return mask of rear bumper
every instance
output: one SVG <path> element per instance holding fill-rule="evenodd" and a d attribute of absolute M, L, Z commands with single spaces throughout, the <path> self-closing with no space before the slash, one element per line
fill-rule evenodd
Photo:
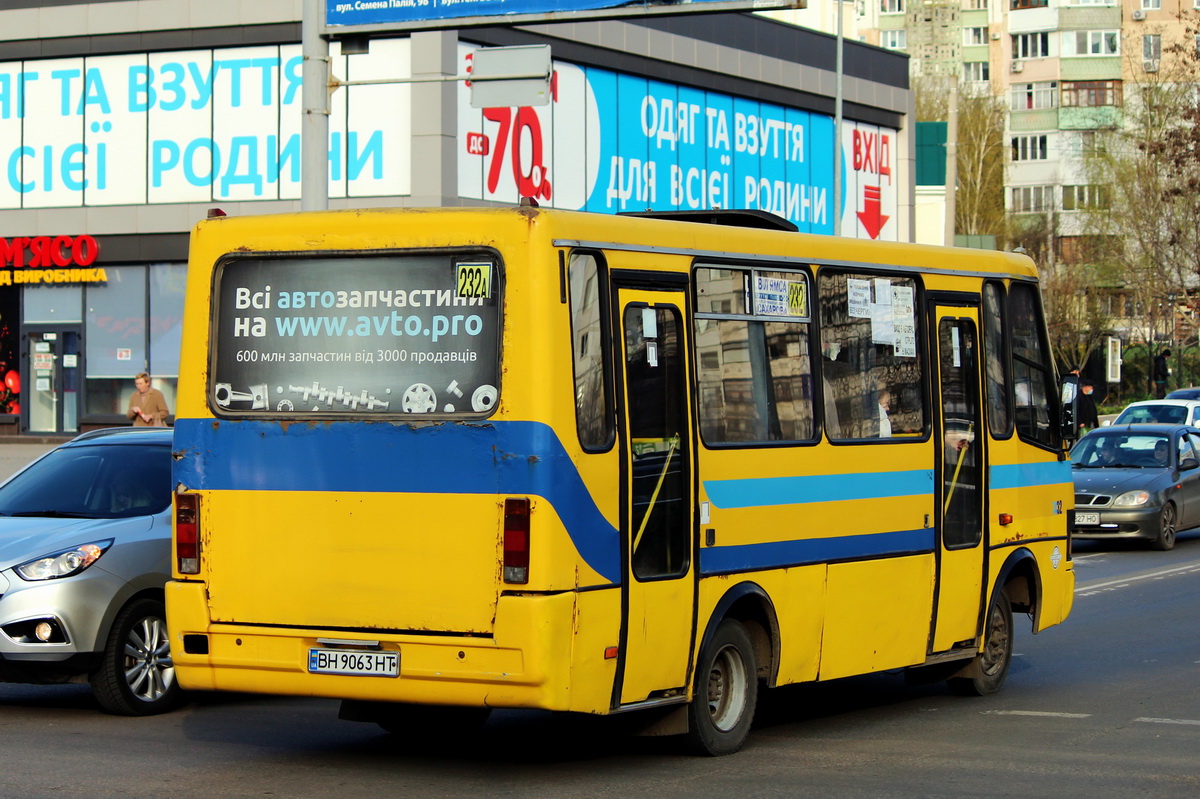
<path fill-rule="evenodd" d="M 195 690 L 219 690 L 442 705 L 507 707 L 604 712 L 610 701 L 611 683 L 590 699 L 568 690 L 573 664 L 573 594 L 501 597 L 493 637 L 420 634 L 369 633 L 210 623 L 208 618 L 205 585 L 197 582 L 170 582 L 167 586 L 167 614 L 177 679 L 184 688 Z M 309 648 L 318 646 L 317 638 L 378 642 L 380 648 L 400 653 L 399 678 L 312 674 L 307 669 Z"/>
<path fill-rule="evenodd" d="M 1161 506 L 1154 507 L 1125 510 L 1110 510 L 1086 511 L 1099 513 L 1100 521 L 1098 525 L 1080 525 L 1077 520 L 1074 529 L 1074 537 L 1080 539 L 1137 539 L 1154 540 L 1160 535 Z"/>

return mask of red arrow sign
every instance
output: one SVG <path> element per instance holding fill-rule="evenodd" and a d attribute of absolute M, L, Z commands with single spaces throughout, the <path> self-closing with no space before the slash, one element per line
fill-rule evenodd
<path fill-rule="evenodd" d="M 863 186 L 863 210 L 857 212 L 858 218 L 871 239 L 877 239 L 882 229 L 891 217 L 881 214 L 881 191 L 879 186 Z"/>

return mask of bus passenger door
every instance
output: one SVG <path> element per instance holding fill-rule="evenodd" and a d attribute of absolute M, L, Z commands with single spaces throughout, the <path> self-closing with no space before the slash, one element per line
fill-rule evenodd
<path fill-rule="evenodd" d="M 945 651 L 977 637 L 982 608 L 985 560 L 983 532 L 986 462 L 986 430 L 981 423 L 979 381 L 978 308 L 937 306 L 933 309 L 933 348 L 937 365 L 936 400 L 939 410 L 937 459 L 938 571 L 932 652 Z"/>
<path fill-rule="evenodd" d="M 618 290 L 618 352 L 624 353 L 621 426 L 622 499 L 621 503 L 623 547 L 625 565 L 619 695 L 615 704 L 623 705 L 684 694 L 693 638 L 694 576 L 692 537 L 693 482 L 685 332 L 681 293 Z"/>

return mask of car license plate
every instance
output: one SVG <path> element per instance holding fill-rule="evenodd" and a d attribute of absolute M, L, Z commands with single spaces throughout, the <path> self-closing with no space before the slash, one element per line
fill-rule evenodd
<path fill-rule="evenodd" d="M 1075 511 L 1075 521 L 1076 525 L 1098 525 L 1100 522 L 1100 514 L 1096 512 L 1083 512 Z"/>
<path fill-rule="evenodd" d="M 308 671 L 313 673 L 363 676 L 399 677 L 399 653 L 394 651 L 356 651 L 337 649 L 309 648 Z"/>

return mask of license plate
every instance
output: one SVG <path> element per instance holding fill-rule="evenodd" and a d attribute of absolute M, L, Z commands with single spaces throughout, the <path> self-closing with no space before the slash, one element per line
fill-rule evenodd
<path fill-rule="evenodd" d="M 399 677 L 399 653 L 392 651 L 353 651 L 337 649 L 309 648 L 308 671 L 313 673 L 363 676 Z"/>
<path fill-rule="evenodd" d="M 1078 525 L 1098 525 L 1100 522 L 1100 514 L 1096 512 L 1082 512 L 1076 511 L 1075 516 L 1075 523 Z"/>

